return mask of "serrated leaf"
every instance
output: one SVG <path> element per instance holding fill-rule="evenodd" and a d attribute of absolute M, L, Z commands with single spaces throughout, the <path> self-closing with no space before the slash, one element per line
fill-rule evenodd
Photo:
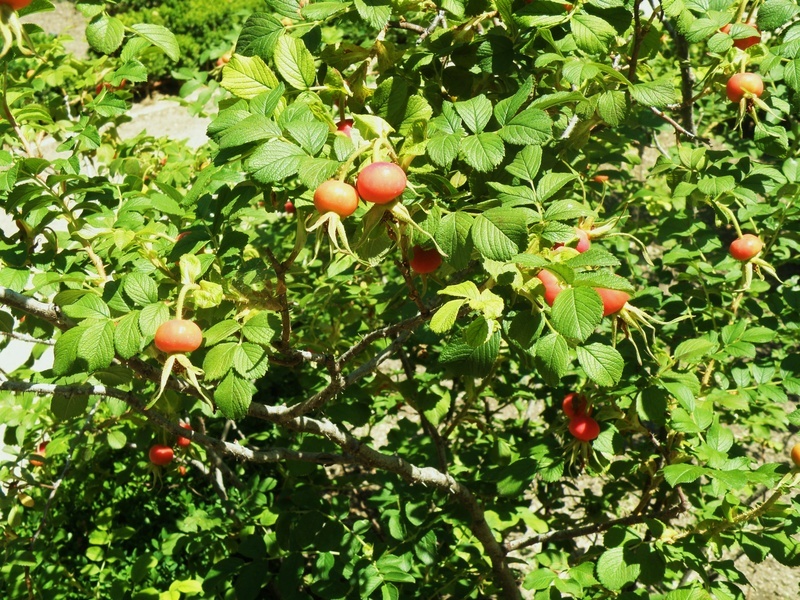
<path fill-rule="evenodd" d="M 376 29 L 382 29 L 386 26 L 391 15 L 391 6 L 387 0 L 354 0 L 354 4 L 359 15 L 363 19 L 372 27 Z"/>
<path fill-rule="evenodd" d="M 127 296 L 136 304 L 143 306 L 154 303 L 158 301 L 158 289 L 157 284 L 144 273 L 134 272 L 126 276 L 124 280 L 123 288 Z"/>
<path fill-rule="evenodd" d="M 205 347 L 210 347 L 215 345 L 241 330 L 241 325 L 235 320 L 229 319 L 217 323 L 203 333 Z"/>
<path fill-rule="evenodd" d="M 323 123 L 317 120 L 309 121 L 300 121 L 296 120 L 291 122 L 287 125 L 287 130 L 292 137 L 308 154 L 313 155 L 319 153 L 326 141 L 329 131 L 328 127 Z"/>
<path fill-rule="evenodd" d="M 584 346 L 577 346 L 576 351 L 579 363 L 589 378 L 599 386 L 608 387 L 613 386 L 620 382 L 624 366 L 623 358 L 615 348 L 598 343 L 594 343 Z"/>
<path fill-rule="evenodd" d="M 136 34 L 145 39 L 160 49 L 173 61 L 178 61 L 180 57 L 180 48 L 176 37 L 170 30 L 163 26 L 154 24 L 139 23 L 131 26 L 131 28 Z"/>
<path fill-rule="evenodd" d="M 619 590 L 629 583 L 636 581 L 641 571 L 641 565 L 635 562 L 630 564 L 625 560 L 631 553 L 630 549 L 623 547 L 616 547 L 605 551 L 598 559 L 596 566 L 597 576 L 600 582 L 607 588 L 611 590 Z"/>
<path fill-rule="evenodd" d="M 219 343 L 212 347 L 207 353 L 203 362 L 204 380 L 211 381 L 220 379 L 225 376 L 234 365 L 235 356 L 239 346 L 236 342 Z"/>
<path fill-rule="evenodd" d="M 452 300 L 447 302 L 436 311 L 430 322 L 430 326 L 431 330 L 438 334 L 443 334 L 451 330 L 456 321 L 458 313 L 465 300 Z"/>
<path fill-rule="evenodd" d="M 316 75 L 313 57 L 301 39 L 285 35 L 279 38 L 275 47 L 273 59 L 276 68 L 281 76 L 295 89 L 307 89 L 315 83 Z"/>
<path fill-rule="evenodd" d="M 705 338 L 697 338 L 695 339 L 685 340 L 678 345 L 674 352 L 673 357 L 676 361 L 680 361 L 692 364 L 697 364 L 706 356 L 716 351 L 718 344 Z"/>
<path fill-rule="evenodd" d="M 140 313 L 139 318 L 139 326 L 140 330 L 145 337 L 150 337 L 154 336 L 157 329 L 161 324 L 169 320 L 169 311 L 165 304 L 159 302 L 145 306 Z"/>
<path fill-rule="evenodd" d="M 94 18 L 86 27 L 86 39 L 92 48 L 103 54 L 113 54 L 120 46 L 124 38 L 124 24 L 118 19 L 105 14 L 101 14 Z"/>
<path fill-rule="evenodd" d="M 547 384 L 553 386 L 557 386 L 561 378 L 567 373 L 570 361 L 569 346 L 564 338 L 560 335 L 556 333 L 552 333 L 538 339 L 535 346 L 535 362 L 538 370 Z"/>
<path fill-rule="evenodd" d="M 86 361 L 88 373 L 110 366 L 115 353 L 114 338 L 114 323 L 109 320 L 99 320 L 85 327 L 81 326 L 83 333 L 78 344 L 77 358 Z"/>
<path fill-rule="evenodd" d="M 267 372 L 269 364 L 267 352 L 262 346 L 251 343 L 242 343 L 237 349 L 234 357 L 233 366 L 236 371 L 243 377 L 247 379 L 253 380 L 261 378 Z"/>
<path fill-rule="evenodd" d="M 479 133 L 479 134 L 468 136 L 461 139 L 460 144 L 460 150 L 461 158 L 470 166 L 480 172 L 486 172 L 491 170 L 501 163 L 505 155 L 505 147 L 502 139 L 497 133 Z"/>
<path fill-rule="evenodd" d="M 279 82 L 276 76 L 259 56 L 249 57 L 234 55 L 230 61 L 223 70 L 223 78 L 220 85 L 239 98 L 250 100 L 277 87 Z"/>
<path fill-rule="evenodd" d="M 540 202 L 544 202 L 554 195 L 570 182 L 577 178 L 573 173 L 546 173 L 540 179 L 536 187 L 537 195 Z"/>
<path fill-rule="evenodd" d="M 492 105 L 490 100 L 483 94 L 469 100 L 455 103 L 454 107 L 460 117 L 469 130 L 476 134 L 481 133 L 491 118 L 492 114 Z"/>
<path fill-rule="evenodd" d="M 580 49 L 586 52 L 595 54 L 607 52 L 611 43 L 613 42 L 616 36 L 616 32 L 610 24 L 601 18 L 581 12 L 572 16 L 570 23 L 571 30 L 575 38 L 575 42 Z"/>
<path fill-rule="evenodd" d="M 463 269 L 469 262 L 472 249 L 472 242 L 469 234 L 474 220 L 468 213 L 457 211 L 448 214 L 441 220 L 434 237 L 439 246 L 447 255 L 447 263 L 458 269 Z"/>
<path fill-rule="evenodd" d="M 527 146 L 517 154 L 513 161 L 505 169 L 514 176 L 531 183 L 535 180 L 541 166 L 543 152 L 541 146 Z"/>
<path fill-rule="evenodd" d="M 97 295 L 90 293 L 83 296 L 75 302 L 61 307 L 64 314 L 71 318 L 80 320 L 83 319 L 102 319 L 110 317 L 110 310 L 104 301 Z"/>
<path fill-rule="evenodd" d="M 617 126 L 624 121 L 627 111 L 627 101 L 624 92 L 616 90 L 603 92 L 599 95 L 597 109 L 600 116 L 604 121 L 613 127 Z"/>
<path fill-rule="evenodd" d="M 114 332 L 114 345 L 117 353 L 124 359 L 129 359 L 138 354 L 141 350 L 144 339 L 139 328 L 139 311 L 132 311 L 120 319 L 117 323 Z"/>
<path fill-rule="evenodd" d="M 552 138 L 552 123 L 547 113 L 542 110 L 534 108 L 528 109 L 515 116 L 498 132 L 501 138 L 506 142 L 518 145 L 542 145 Z"/>
<path fill-rule="evenodd" d="M 222 415 L 227 418 L 235 420 L 240 419 L 247 415 L 248 410 L 252 400 L 252 396 L 255 391 L 255 387 L 250 382 L 239 377 L 231 370 L 228 374 L 216 388 L 214 394 L 214 400 Z"/>
<path fill-rule="evenodd" d="M 258 181 L 262 183 L 271 183 L 282 180 L 288 177 L 295 175 L 298 171 L 301 158 L 306 156 L 302 149 L 291 143 L 281 140 L 273 139 L 259 146 L 245 162 L 245 168 Z"/>
<path fill-rule="evenodd" d="M 251 15 L 247 20 L 238 38 L 236 46 L 237 53 L 246 56 L 259 56 L 265 61 L 269 61 L 272 57 L 278 40 L 284 32 L 284 26 L 276 16 L 270 14 L 258 12 Z"/>
<path fill-rule="evenodd" d="M 575 200 L 570 199 L 557 201 L 551 204 L 545 212 L 544 217 L 545 220 L 552 220 L 567 221 L 580 218 L 593 217 L 597 216 L 590 208 Z"/>
<path fill-rule="evenodd" d="M 665 479 L 670 486 L 674 487 L 681 484 L 693 482 L 706 473 L 705 468 L 689 464 L 682 463 L 665 466 L 662 470 Z"/>
<path fill-rule="evenodd" d="M 559 333 L 568 339 L 580 342 L 585 340 L 591 335 L 602 320 L 603 304 L 598 294 L 589 288 L 567 288 L 558 295 L 553 304 L 551 313 L 553 326 Z"/>
<path fill-rule="evenodd" d="M 246 322 L 242 327 L 242 332 L 245 338 L 251 342 L 265 346 L 269 345 L 275 335 L 277 323 L 273 322 L 274 316 L 267 312 L 260 312 Z"/>
<path fill-rule="evenodd" d="M 55 375 L 61 376 L 71 372 L 76 360 L 79 342 L 83 333 L 79 327 L 75 327 L 62 333 L 56 341 L 54 349 L 54 356 L 53 371 Z"/>
<path fill-rule="evenodd" d="M 500 207 L 489 210 L 477 216 L 470 231 L 471 237 L 476 249 L 486 258 L 502 261 L 510 259 L 527 247 L 527 226 L 525 216 L 517 209 Z"/>
<path fill-rule="evenodd" d="M 679 102 L 675 87 L 672 81 L 668 79 L 660 79 L 658 80 L 635 84 L 629 88 L 632 97 L 642 105 L 650 107 L 663 108 L 667 106 Z"/>

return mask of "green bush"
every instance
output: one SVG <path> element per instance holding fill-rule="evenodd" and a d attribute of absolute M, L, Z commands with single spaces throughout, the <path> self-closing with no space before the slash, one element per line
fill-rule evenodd
<path fill-rule="evenodd" d="M 264 0 L 167 0 L 163 2 L 155 2 L 151 0 L 128 0 L 109 7 L 109 13 L 115 15 L 126 25 L 141 23 L 151 23 L 167 27 L 176 35 L 181 51 L 181 60 L 175 65 L 160 53 L 148 58 L 146 62 L 152 77 L 164 77 L 174 68 L 207 68 L 217 58 L 233 47 L 238 31 L 251 13 L 264 7 Z"/>

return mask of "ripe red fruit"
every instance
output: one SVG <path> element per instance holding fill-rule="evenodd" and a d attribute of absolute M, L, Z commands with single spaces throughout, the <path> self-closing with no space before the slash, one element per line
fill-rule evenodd
<path fill-rule="evenodd" d="M 174 452 L 172 448 L 168 446 L 160 444 L 154 444 L 149 451 L 149 459 L 151 463 L 160 466 L 168 465 L 174 459 Z"/>
<path fill-rule="evenodd" d="M 354 187 L 344 182 L 336 180 L 328 180 L 320 185 L 315 191 L 313 199 L 315 207 L 320 213 L 333 212 L 342 217 L 350 216 L 357 209 L 358 205 L 359 197 Z"/>
<path fill-rule="evenodd" d="M 581 415 L 589 415 L 591 412 L 586 397 L 582 395 L 574 393 L 569 393 L 564 398 L 562 402 L 562 410 L 567 417 L 571 420 Z"/>
<path fill-rule="evenodd" d="M 178 446 L 183 448 L 188 447 L 191 443 L 191 439 L 183 436 L 178 436 L 176 442 Z M 187 423 L 182 423 L 181 426 L 183 428 L 191 431 L 192 427 Z"/>
<path fill-rule="evenodd" d="M 603 302 L 603 317 L 614 314 L 624 307 L 627 302 L 631 297 L 628 293 L 618 290 L 614 290 L 603 288 L 594 288 L 595 290 L 600 296 Z"/>
<path fill-rule="evenodd" d="M 738 39 L 734 39 L 733 44 L 736 47 L 742 50 L 744 50 L 756 44 L 760 43 L 761 39 L 760 33 L 759 35 L 752 36 Z M 730 32 L 731 26 L 729 23 L 720 29 L 721 32 L 727 34 Z"/>
<path fill-rule="evenodd" d="M 597 438 L 600 433 L 600 428 L 598 423 L 591 417 L 587 415 L 578 415 L 569 422 L 569 432 L 577 439 L 584 442 L 588 442 Z"/>
<path fill-rule="evenodd" d="M 34 456 L 42 459 L 40 460 L 37 458 L 31 458 L 29 462 L 31 466 L 40 467 L 44 465 L 44 459 L 46 455 L 46 448 L 49 442 L 43 441 L 38 445 L 37 452 Z"/>
<path fill-rule="evenodd" d="M 599 183 L 604 183 L 608 181 L 610 176 L 606 175 L 596 175 L 592 177 L 592 181 Z"/>
<path fill-rule="evenodd" d="M 412 257 L 409 262 L 411 269 L 417 273 L 424 274 L 431 273 L 437 270 L 440 266 L 442 262 L 442 258 L 436 249 L 437 248 L 425 249 L 419 246 L 415 246 L 412 250 Z"/>
<path fill-rule="evenodd" d="M 405 172 L 397 164 L 385 162 L 375 162 L 364 168 L 358 175 L 356 186 L 359 196 L 366 201 L 378 204 L 385 204 L 392 201 L 402 194 L 406 187 L 407 179 Z"/>
<path fill-rule="evenodd" d="M 296 209 L 294 205 L 291 201 L 287 201 L 284 206 L 285 212 L 289 213 L 290 214 L 294 214 L 296 213 Z"/>
<path fill-rule="evenodd" d="M 797 467 L 800 467 L 800 444 L 797 444 L 792 448 L 791 453 L 791 457 L 794 463 Z"/>
<path fill-rule="evenodd" d="M 24 8 L 31 4 L 32 0 L 1 0 L 0 4 L 4 4 L 11 7 L 12 9 L 17 10 Z"/>
<path fill-rule="evenodd" d="M 186 467 L 184 465 L 180 465 L 178 468 L 178 472 L 181 477 L 185 476 L 187 471 Z"/>
<path fill-rule="evenodd" d="M 549 271 L 543 269 L 536 275 L 544 285 L 545 289 L 545 300 L 549 306 L 553 306 L 556 297 L 563 289 L 559 280 L 556 276 Z"/>
<path fill-rule="evenodd" d="M 576 234 L 579 240 L 576 246 L 576 250 L 580 253 L 587 251 L 591 245 L 591 241 L 588 232 L 582 229 L 576 229 Z"/>
<path fill-rule="evenodd" d="M 354 123 L 353 119 L 345 119 L 337 123 L 337 130 L 343 133 L 349 137 L 351 137 L 351 131 L 353 127 Z"/>
<path fill-rule="evenodd" d="M 154 341 L 156 348 L 167 353 L 178 353 L 191 352 L 199 348 L 202 343 L 202 331 L 194 322 L 182 319 L 174 319 L 161 324 L 156 332 Z"/>
<path fill-rule="evenodd" d="M 221 67 L 230 62 L 232 56 L 230 52 L 226 52 L 221 56 L 217 59 L 216 64 L 217 67 Z"/>
<path fill-rule="evenodd" d="M 759 237 L 748 233 L 737 239 L 732 242 L 729 249 L 731 255 L 738 261 L 747 262 L 759 254 L 763 248 L 763 242 Z"/>
<path fill-rule="evenodd" d="M 755 73 L 736 73 L 728 81 L 726 87 L 727 96 L 731 102 L 739 103 L 747 92 L 755 97 L 759 97 L 763 94 L 764 88 L 763 81 L 759 75 Z"/>

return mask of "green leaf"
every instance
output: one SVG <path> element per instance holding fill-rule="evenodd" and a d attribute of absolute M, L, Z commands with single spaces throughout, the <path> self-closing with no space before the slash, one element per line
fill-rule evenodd
<path fill-rule="evenodd" d="M 520 145 L 541 145 L 548 141 L 552 138 L 552 123 L 547 113 L 539 109 L 534 108 L 526 110 L 512 118 L 498 133 L 503 140 L 509 143 Z"/>
<path fill-rule="evenodd" d="M 551 312 L 553 325 L 556 331 L 568 339 L 580 342 L 584 341 L 591 335 L 602 320 L 603 303 L 599 295 L 590 288 L 567 288 L 556 297 Z"/>
<path fill-rule="evenodd" d="M 114 345 L 117 353 L 124 359 L 129 359 L 138 354 L 142 349 L 144 339 L 139 328 L 139 320 L 140 316 L 139 311 L 132 311 L 123 317 L 118 321 L 114 330 Z"/>
<path fill-rule="evenodd" d="M 733 191 L 736 186 L 736 180 L 731 176 L 711 176 L 702 178 L 698 182 L 698 188 L 705 194 L 711 196 L 716 197 L 724 193 Z"/>
<path fill-rule="evenodd" d="M 80 327 L 75 327 L 64 332 L 57 338 L 54 348 L 54 356 L 53 371 L 56 376 L 62 376 L 72 371 L 75 362 L 80 341 L 83 332 Z"/>
<path fill-rule="evenodd" d="M 509 173 L 527 182 L 532 183 L 535 179 L 541 166 L 543 153 L 540 146 L 526 146 L 523 150 L 518 153 L 514 159 L 506 168 Z"/>
<path fill-rule="evenodd" d="M 81 325 L 82 334 L 77 348 L 77 359 L 85 361 L 87 372 L 93 372 L 108 367 L 113 360 L 115 351 L 114 340 L 114 323 L 109 320 L 99 320 L 85 326 Z"/>
<path fill-rule="evenodd" d="M 527 245 L 527 226 L 525 216 L 517 209 L 500 207 L 489 210 L 477 216 L 471 229 L 470 234 L 476 249 L 486 258 L 499 261 L 508 260 L 523 250 Z"/>
<path fill-rule="evenodd" d="M 273 138 L 281 137 L 282 133 L 280 129 L 273 120 L 264 115 L 254 114 L 247 117 L 231 127 L 225 130 L 223 135 L 219 140 L 220 149 L 225 149 L 236 148 L 240 146 Z"/>
<path fill-rule="evenodd" d="M 631 549 L 624 547 L 616 547 L 605 551 L 598 559 L 596 565 L 597 576 L 600 582 L 607 588 L 614 591 L 619 590 L 627 584 L 636 581 L 641 571 L 641 565 L 636 562 L 628 562 L 628 560 L 634 558 Z"/>
<path fill-rule="evenodd" d="M 567 372 L 570 361 L 569 346 L 564 338 L 560 335 L 556 333 L 552 333 L 538 339 L 535 348 L 535 362 L 538 370 L 547 384 L 553 386 L 557 386 L 560 380 Z"/>
<path fill-rule="evenodd" d="M 553 202 L 544 214 L 544 220 L 552 220 L 567 221 L 581 218 L 592 217 L 596 217 L 594 211 L 577 201 L 571 199 Z"/>
<path fill-rule="evenodd" d="M 250 382 L 239 377 L 231 370 L 226 377 L 220 383 L 215 390 L 214 395 L 214 400 L 222 415 L 227 418 L 235 420 L 243 418 L 247 413 L 252 400 L 252 396 L 255 391 L 255 387 Z"/>
<path fill-rule="evenodd" d="M 210 347 L 215 345 L 236 333 L 240 331 L 241 327 L 237 321 L 229 319 L 217 323 L 207 330 L 205 331 L 203 336 L 206 347 Z"/>
<path fill-rule="evenodd" d="M 131 28 L 136 34 L 150 42 L 155 46 L 162 50 L 173 61 L 178 61 L 180 57 L 180 49 L 176 36 L 168 29 L 160 25 L 140 23 L 131 26 Z"/>
<path fill-rule="evenodd" d="M 114 431 L 109 431 L 106 437 L 107 442 L 112 449 L 118 450 L 124 448 L 127 443 L 127 437 L 123 431 L 117 430 L 112 430 Z"/>
<path fill-rule="evenodd" d="M 74 303 L 63 306 L 62 311 L 69 317 L 77 320 L 94 318 L 101 319 L 110 317 L 110 310 L 104 301 L 97 295 L 90 293 L 84 295 Z"/>
<path fill-rule="evenodd" d="M 520 87 L 514 95 L 500 101 L 495 105 L 494 112 L 495 117 L 501 126 L 505 125 L 518 111 L 527 101 L 533 89 L 533 80 L 530 76 Z"/>
<path fill-rule="evenodd" d="M 484 95 L 480 95 L 467 101 L 457 102 L 454 105 L 455 109 L 469 130 L 476 134 L 482 132 L 492 116 L 492 105 L 490 100 Z"/>
<path fill-rule="evenodd" d="M 278 39 L 273 57 L 276 69 L 289 85 L 296 89 L 307 89 L 314 84 L 316 77 L 315 65 L 313 57 L 301 39 L 285 35 Z"/>
<path fill-rule="evenodd" d="M 597 108 L 600 117 L 614 128 L 623 122 L 627 113 L 628 107 L 626 96 L 622 91 L 615 90 L 603 92 L 599 95 Z"/>
<path fill-rule="evenodd" d="M 760 29 L 765 30 L 773 30 L 783 26 L 790 22 L 800 11 L 796 3 L 789 0 L 768 0 L 758 8 L 757 24 Z"/>
<path fill-rule="evenodd" d="M 64 396 L 56 394 L 52 398 L 50 405 L 51 410 L 56 418 L 63 420 L 72 419 L 81 416 L 85 413 L 88 406 L 88 396 L 84 396 L 74 395 Z"/>
<path fill-rule="evenodd" d="M 673 356 L 675 360 L 685 362 L 691 364 L 696 364 L 702 361 L 704 357 L 716 351 L 719 345 L 705 338 L 697 338 L 683 341 L 679 344 L 675 350 Z"/>
<path fill-rule="evenodd" d="M 276 16 L 266 13 L 259 12 L 251 15 L 246 21 L 237 41 L 236 48 L 237 53 L 246 56 L 259 56 L 265 61 L 269 61 L 273 56 L 278 40 L 284 32 L 284 26 Z"/>
<path fill-rule="evenodd" d="M 537 195 L 541 203 L 550 198 L 554 195 L 570 182 L 576 179 L 576 175 L 572 173 L 547 173 L 541 177 L 536 187 Z"/>
<path fill-rule="evenodd" d="M 660 79 L 648 82 L 635 84 L 629 87 L 632 98 L 644 106 L 662 108 L 679 101 L 673 82 L 668 79 Z"/>
<path fill-rule="evenodd" d="M 93 49 L 97 50 L 100 54 L 113 54 L 120 46 L 124 38 L 124 24 L 118 19 L 105 14 L 101 14 L 92 20 L 86 27 L 86 39 Z"/>
<path fill-rule="evenodd" d="M 258 379 L 264 376 L 268 370 L 269 365 L 268 356 L 265 348 L 259 345 L 250 343 L 244 343 L 237 347 L 234 357 L 233 364 L 236 371 L 243 377 L 247 379 L 254 380 Z"/>
<path fill-rule="evenodd" d="M 133 302 L 141 306 L 145 306 L 154 303 L 158 301 L 158 289 L 157 284 L 144 273 L 134 272 L 126 276 L 124 279 L 123 287 L 126 294 Z"/>
<path fill-rule="evenodd" d="M 245 163 L 245 169 L 252 174 L 255 179 L 262 183 L 273 183 L 294 175 L 298 172 L 301 157 L 306 156 L 302 149 L 292 143 L 275 139 L 260 145 Z"/>
<path fill-rule="evenodd" d="M 584 346 L 578 346 L 576 350 L 579 363 L 589 378 L 599 386 L 608 387 L 613 386 L 620 382 L 624 366 L 623 358 L 615 348 L 599 343 L 594 343 Z"/>
<path fill-rule="evenodd" d="M 570 23 L 571 29 L 575 38 L 575 42 L 580 49 L 586 52 L 594 54 L 604 53 L 608 51 L 610 45 L 614 40 L 616 36 L 616 32 L 612 26 L 607 22 L 599 17 L 593 16 L 583 12 L 580 12 L 572 16 Z"/>
<path fill-rule="evenodd" d="M 221 86 L 229 91 L 237 97 L 250 100 L 279 86 L 279 82 L 275 75 L 259 56 L 247 57 L 234 55 L 230 62 L 224 68 Z"/>
<path fill-rule="evenodd" d="M 245 338 L 251 342 L 265 346 L 270 344 L 280 325 L 276 318 L 273 314 L 266 312 L 260 312 L 247 320 L 242 327 L 242 332 Z"/>
<path fill-rule="evenodd" d="M 438 245 L 447 256 L 447 262 L 457 269 L 463 269 L 469 262 L 472 249 L 472 240 L 470 236 L 470 231 L 473 224 L 473 218 L 467 213 L 457 210 L 446 215 L 441 221 L 434 237 Z"/>
<path fill-rule="evenodd" d="M 220 379 L 226 375 L 233 366 L 238 344 L 234 342 L 228 342 L 215 345 L 210 349 L 206 355 L 203 363 L 204 379 L 210 381 Z"/>
<path fill-rule="evenodd" d="M 662 470 L 664 477 L 668 484 L 673 487 L 681 484 L 693 482 L 706 473 L 705 468 L 689 464 L 682 463 L 665 466 Z"/>
<path fill-rule="evenodd" d="M 392 13 L 390 3 L 386 0 L 354 0 L 354 4 L 359 15 L 363 19 L 372 27 L 376 29 L 383 29 L 387 24 Z"/>
<path fill-rule="evenodd" d="M 458 155 L 461 140 L 463 136 L 460 134 L 436 133 L 428 140 L 426 150 L 432 161 L 439 166 L 449 167 Z"/>
<path fill-rule="evenodd" d="M 501 137 L 495 133 L 481 133 L 462 138 L 460 142 L 460 151 L 462 159 L 469 165 L 480 172 L 486 172 L 491 170 L 501 163 L 505 155 L 505 148 Z"/>
<path fill-rule="evenodd" d="M 158 302 L 144 307 L 140 313 L 139 318 L 139 326 L 140 330 L 145 337 L 153 337 L 159 326 L 170 318 L 169 311 L 165 304 Z"/>
<path fill-rule="evenodd" d="M 457 317 L 459 311 L 465 302 L 465 300 L 450 300 L 438 309 L 431 319 L 430 325 L 431 330 L 438 334 L 442 334 L 450 331 L 455 324 Z"/>

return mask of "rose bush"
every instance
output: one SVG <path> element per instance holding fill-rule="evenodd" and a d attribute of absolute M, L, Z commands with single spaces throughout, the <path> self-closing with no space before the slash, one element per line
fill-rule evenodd
<path fill-rule="evenodd" d="M 50 41 L 47 53 L 26 54 L 31 27 L 6 14 L 3 29 L 19 42 L 5 53 L 0 194 L 8 222 L 0 239 L 0 332 L 30 345 L 30 357 L 0 381 L 0 417 L 12 455 L 0 465 L 0 510 L 6 523 L 0 592 L 6 598 L 412 598 L 744 598 L 746 582 L 737 555 L 797 567 L 798 471 L 788 453 L 800 422 L 798 239 L 800 61 L 797 54 L 800 9 L 794 1 L 648 4 L 593 0 L 565 7 L 548 0 L 430 5 L 396 2 L 270 0 L 247 20 L 219 82 L 228 92 L 208 130 L 210 144 L 195 154 L 180 144 L 143 136 L 123 143 L 114 132 L 130 107 L 125 90 L 95 89 L 96 82 L 145 82 L 151 55 L 179 60 L 175 36 L 159 25 L 125 25 L 100 2 L 81 2 L 93 48 L 116 59 L 77 62 Z M 158 327 L 177 318 L 197 324 L 191 344 L 155 347 Z M 765 90 L 726 101 L 728 80 L 741 72 L 759 73 Z M 193 442 L 156 468 L 146 450 L 178 439 L 191 421 Z M 745 229 L 764 243 L 752 258 L 738 261 L 728 250 Z M 591 398 L 591 412 L 566 421 L 561 403 L 568 392 Z M 441 258 L 434 275 L 417 277 L 412 261 L 421 247 Z M 92 84 L 64 100 L 58 86 L 67 71 Z M 32 459 L 43 438 L 49 440 L 46 460 Z M 735 46 L 758 28 L 761 43 Z M 45 158 L 44 140 L 54 140 L 59 153 Z M 49 8 L 47 0 L 35 0 L 23 13 Z"/>

